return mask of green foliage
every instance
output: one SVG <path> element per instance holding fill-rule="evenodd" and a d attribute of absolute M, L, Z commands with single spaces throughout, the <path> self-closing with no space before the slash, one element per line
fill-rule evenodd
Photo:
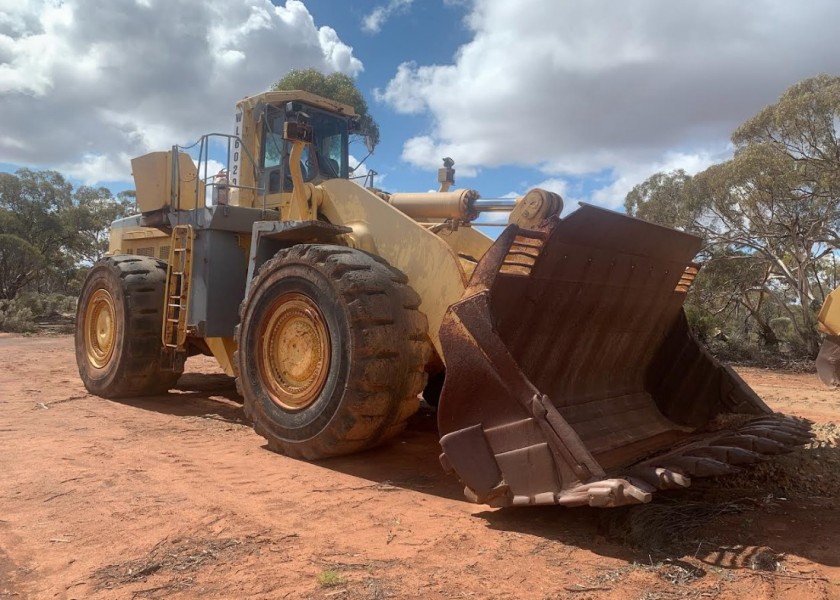
<path fill-rule="evenodd" d="M 331 570 L 326 570 L 319 573 L 317 577 L 318 584 L 324 587 L 334 587 L 343 584 L 344 580 L 338 571 Z"/>
<path fill-rule="evenodd" d="M 36 318 L 46 320 L 69 316 L 75 313 L 77 301 L 77 297 L 58 294 L 43 294 L 28 292 L 21 295 L 13 301 L 17 305 L 24 308 L 29 309 Z"/>
<path fill-rule="evenodd" d="M 34 279 L 43 263 L 41 254 L 37 248 L 24 239 L 16 235 L 3 232 L 0 236 L 0 298 L 14 298 L 20 290 Z M 9 231 L 4 227 L 1 231 Z"/>
<path fill-rule="evenodd" d="M 701 341 L 707 342 L 721 335 L 724 321 L 709 311 L 704 310 L 692 303 L 687 303 L 685 306 L 686 315 L 689 325 Z"/>
<path fill-rule="evenodd" d="M 43 294 L 27 292 L 12 300 L 0 300 L 0 331 L 16 333 L 28 333 L 36 330 L 38 321 L 56 322 L 60 321 L 71 322 L 76 309 L 77 297 L 58 294 Z"/>
<path fill-rule="evenodd" d="M 74 252 L 77 259 L 89 262 L 94 262 L 103 256 L 108 248 L 108 234 L 110 223 L 117 219 L 131 214 L 135 209 L 133 191 L 130 196 L 123 192 L 115 198 L 109 189 L 103 187 L 95 188 L 84 186 L 74 192 L 74 209 L 65 215 L 66 227 L 79 233 L 72 240 L 72 247 L 68 249 Z"/>
<path fill-rule="evenodd" d="M 840 245 L 840 144 L 840 77 L 821 75 L 792 86 L 773 104 L 739 127 L 731 138 L 737 149 L 733 158 L 692 177 L 681 171 L 656 174 L 633 189 L 624 202 L 629 214 L 703 236 L 706 265 L 697 279 L 687 302 L 692 321 L 699 335 L 708 336 L 709 317 L 717 319 L 731 349 L 763 346 L 776 352 L 780 345 L 792 355 L 814 357 L 819 346 L 815 315 L 826 294 L 838 283 L 835 253 Z"/>
<path fill-rule="evenodd" d="M 25 290 L 77 294 L 80 275 L 86 265 L 98 260 L 107 249 L 109 225 L 114 219 L 127 215 L 134 210 L 133 193 L 122 193 L 115 198 L 106 187 L 95 188 L 84 186 L 76 189 L 57 172 L 20 169 L 14 174 L 0 172 L 0 298 L 12 299 Z"/>
<path fill-rule="evenodd" d="M 28 307 L 22 306 L 14 300 L 0 300 L 0 331 L 15 333 L 29 333 L 35 331 L 36 327 L 35 322 L 35 316 Z"/>
<path fill-rule="evenodd" d="M 625 199 L 625 208 L 628 214 L 673 228 L 691 231 L 702 207 L 703 200 L 694 191 L 692 178 L 681 169 L 672 172 L 655 174 L 642 183 L 634 187 Z"/>
<path fill-rule="evenodd" d="M 271 90 L 303 90 L 351 106 L 359 117 L 360 134 L 368 139 L 370 151 L 379 143 L 380 133 L 378 125 L 369 112 L 367 102 L 351 77 L 341 73 L 334 73 L 326 75 L 315 69 L 310 68 L 302 70 L 292 70 L 272 86 Z"/>

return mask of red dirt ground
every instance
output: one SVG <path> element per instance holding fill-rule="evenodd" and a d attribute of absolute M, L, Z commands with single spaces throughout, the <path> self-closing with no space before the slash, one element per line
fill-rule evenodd
<path fill-rule="evenodd" d="M 177 390 L 169 395 L 117 402 L 88 396 L 77 376 L 72 338 L 0 336 L 0 598 L 206 598 L 441 599 L 446 598 L 611 599 L 730 598 L 840 598 L 840 514 L 837 510 L 840 475 L 840 392 L 822 388 L 814 375 L 744 369 L 739 372 L 774 409 L 815 419 L 821 443 L 747 474 L 697 486 L 680 497 L 662 494 L 643 510 L 545 509 L 494 510 L 465 502 L 458 483 L 440 470 L 433 412 L 422 410 L 395 444 L 359 455 L 310 464 L 271 453 L 246 423 L 233 384 L 206 358 L 191 359 Z"/>

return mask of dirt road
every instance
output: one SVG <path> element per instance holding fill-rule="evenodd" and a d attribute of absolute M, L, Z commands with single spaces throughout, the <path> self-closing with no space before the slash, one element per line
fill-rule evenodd
<path fill-rule="evenodd" d="M 77 377 L 71 337 L 3 337 L 0 345 L 0 598 L 368 598 L 598 598 L 655 600 L 669 598 L 840 598 L 839 431 L 840 393 L 822 389 L 813 375 L 747 370 L 741 372 L 773 408 L 815 419 L 823 443 L 716 486 L 708 483 L 683 493 L 678 504 L 667 494 L 646 507 L 613 510 L 545 509 L 492 510 L 464 502 L 458 483 L 441 472 L 432 412 L 421 412 L 396 444 L 360 455 L 310 464 L 271 454 L 245 421 L 233 384 L 205 358 L 191 359 L 177 390 L 166 396 L 119 402 L 88 396 Z"/>

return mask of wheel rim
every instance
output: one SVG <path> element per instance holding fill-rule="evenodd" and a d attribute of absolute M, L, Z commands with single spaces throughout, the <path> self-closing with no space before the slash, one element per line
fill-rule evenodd
<path fill-rule="evenodd" d="M 116 333 L 116 316 L 113 298 L 106 289 L 98 289 L 91 297 L 87 305 L 84 322 L 85 342 L 85 348 L 87 359 L 95 368 L 104 368 L 112 357 L 115 345 Z"/>
<path fill-rule="evenodd" d="M 307 296 L 297 293 L 290 293 L 282 296 L 275 301 L 262 321 L 259 332 L 259 355 L 260 376 L 270 397 L 278 406 L 291 411 L 302 410 L 311 405 L 320 395 L 325 385 L 330 366 L 330 338 L 324 317 L 314 302 Z"/>

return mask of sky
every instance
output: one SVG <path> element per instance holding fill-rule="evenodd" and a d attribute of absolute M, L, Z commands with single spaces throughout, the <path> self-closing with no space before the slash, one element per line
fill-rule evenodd
<path fill-rule="evenodd" d="M 130 158 L 192 141 L 208 131 L 232 132 L 235 100 L 264 90 L 291 69 L 313 67 L 326 72 L 342 72 L 354 77 L 381 129 L 382 140 L 367 165 L 379 173 L 376 185 L 390 191 L 425 191 L 436 188 L 436 171 L 445 155 L 455 159 L 456 186 L 477 189 L 484 198 L 510 196 L 538 186 L 563 194 L 567 206 L 581 200 L 620 210 L 627 192 L 654 172 L 682 168 L 692 174 L 731 156 L 730 133 L 799 80 L 821 73 L 840 74 L 840 3 L 835 0 L 753 0 L 747 3 L 724 0 L 331 0 L 60 0 L 0 0 L 0 171 L 24 167 L 60 170 L 78 184 L 105 185 L 116 191 L 131 187 Z M 361 142 L 350 153 L 359 158 L 366 153 Z"/>

